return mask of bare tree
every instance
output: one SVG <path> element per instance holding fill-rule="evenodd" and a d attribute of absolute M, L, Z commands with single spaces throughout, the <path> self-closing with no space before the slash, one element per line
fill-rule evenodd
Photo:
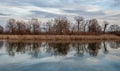
<path fill-rule="evenodd" d="M 33 18 L 31 21 L 32 28 L 32 32 L 35 34 L 39 34 L 40 32 L 40 23 L 38 19 Z"/>
<path fill-rule="evenodd" d="M 55 23 L 53 27 L 54 27 L 54 31 L 58 34 L 68 34 L 69 32 L 69 28 L 70 24 L 67 19 L 66 17 L 59 17 L 54 19 L 54 23 Z"/>
<path fill-rule="evenodd" d="M 4 31 L 4 28 L 0 25 L 0 33 L 1 35 Z"/>
<path fill-rule="evenodd" d="M 115 24 L 114 25 L 110 25 L 109 29 L 107 29 L 111 32 L 115 32 L 113 33 L 117 32 L 120 32 L 120 26 Z"/>
<path fill-rule="evenodd" d="M 17 34 L 25 34 L 26 29 L 25 22 L 23 21 L 17 21 L 16 23 L 17 27 L 16 28 Z"/>
<path fill-rule="evenodd" d="M 78 27 L 76 25 L 72 25 L 71 30 L 72 31 L 70 31 L 73 36 L 74 33 L 75 35 L 78 29 L 75 29 Z"/>
<path fill-rule="evenodd" d="M 26 34 L 31 34 L 31 25 L 28 23 L 26 23 Z"/>
<path fill-rule="evenodd" d="M 106 29 L 109 23 L 110 22 L 104 21 L 104 29 L 103 30 L 105 34 L 106 30 Z"/>
<path fill-rule="evenodd" d="M 95 19 L 93 19 L 89 21 L 88 31 L 91 32 L 101 32 L 101 26 L 99 25 L 97 20 Z"/>
<path fill-rule="evenodd" d="M 77 16 L 74 18 L 78 27 L 78 34 L 80 31 L 80 25 L 83 23 L 81 22 L 85 19 L 82 17 Z"/>
<path fill-rule="evenodd" d="M 86 32 L 86 29 L 89 24 L 89 20 L 84 20 L 82 24 L 81 25 L 82 31 L 85 32 Z"/>
<path fill-rule="evenodd" d="M 6 26 L 7 30 L 6 28 L 7 32 L 14 34 L 15 32 L 16 24 L 16 20 L 14 19 L 9 19 L 7 25 Z"/>
<path fill-rule="evenodd" d="M 48 21 L 47 23 L 46 21 L 46 32 L 49 34 L 53 34 L 53 26 L 52 21 Z"/>

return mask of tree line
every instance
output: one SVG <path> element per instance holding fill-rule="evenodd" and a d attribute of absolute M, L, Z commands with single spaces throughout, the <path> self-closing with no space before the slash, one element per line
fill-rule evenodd
<path fill-rule="evenodd" d="M 4 27 L 0 26 L 0 34 L 16 34 L 21 35 L 25 34 L 42 35 L 75 35 L 90 34 L 103 34 L 108 33 L 115 34 L 119 34 L 120 30 L 120 26 L 115 24 L 111 25 L 108 23 L 110 22 L 104 21 L 102 27 L 99 23 L 97 19 L 93 19 L 87 20 L 83 17 L 78 16 L 74 17 L 74 20 L 72 21 L 68 20 L 68 18 L 66 17 L 61 16 L 63 17 L 58 17 L 53 19 L 53 20 L 48 21 L 44 23 L 42 23 L 39 19 L 35 18 L 32 19 L 28 21 L 27 22 L 23 20 L 9 19 L 5 27 L 3 28 Z"/>

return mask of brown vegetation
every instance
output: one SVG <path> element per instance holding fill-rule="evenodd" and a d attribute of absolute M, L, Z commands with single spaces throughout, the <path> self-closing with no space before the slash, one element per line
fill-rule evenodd
<path fill-rule="evenodd" d="M 1 26 L 0 27 L 0 39 L 23 39 L 28 40 L 28 39 L 45 40 L 52 40 L 50 39 L 55 40 L 92 40 L 90 39 L 99 40 L 107 40 L 118 39 L 116 40 L 120 39 L 119 37 L 120 33 L 120 26 L 118 25 L 109 25 L 110 24 L 106 21 L 104 21 L 104 25 L 102 26 L 100 26 L 99 21 L 98 23 L 97 19 L 93 19 L 87 20 L 85 18 L 77 16 L 77 17 L 74 18 L 75 23 L 70 22 L 67 18 L 68 17 L 58 17 L 51 21 L 49 21 L 45 23 L 44 22 L 44 26 L 39 20 L 34 18 L 28 21 L 29 22 L 22 21 L 24 20 L 9 19 L 5 29 Z M 109 28 L 108 25 L 110 26 Z"/>
<path fill-rule="evenodd" d="M 106 21 L 105 20 L 103 26 L 100 26 L 99 21 L 98 23 L 97 19 L 93 19 L 87 20 L 86 19 L 82 17 L 76 16 L 73 21 L 74 21 L 74 23 L 69 21 L 67 18 L 68 17 L 58 17 L 53 20 L 49 21 L 45 23 L 39 22 L 41 21 L 35 18 L 32 19 L 27 22 L 23 21 L 24 20 L 9 19 L 7 24 L 6 27 L 7 28 L 2 28 L 4 27 L 0 26 L 0 32 L 1 34 L 5 34 L 10 35 L 8 34 L 17 35 L 97 35 L 106 34 L 108 33 L 115 34 L 119 35 L 120 31 L 120 26 L 118 25 L 109 25 L 110 24 Z M 109 28 L 108 25 L 110 26 Z"/>
<path fill-rule="evenodd" d="M 17 40 L 56 40 L 54 41 L 61 40 L 65 41 L 70 40 L 120 40 L 120 37 L 115 35 L 96 35 L 98 36 L 94 35 L 0 35 L 0 39 L 4 39 Z"/>

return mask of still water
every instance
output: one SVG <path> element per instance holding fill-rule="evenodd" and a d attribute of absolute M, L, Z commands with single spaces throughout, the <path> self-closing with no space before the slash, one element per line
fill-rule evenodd
<path fill-rule="evenodd" d="M 86 43 L 75 42 L 73 43 L 65 43 L 47 42 L 26 42 L 17 42 L 9 41 L 3 40 L 5 41 L 0 41 L 0 71 L 120 71 L 120 42 L 118 41 L 106 41 L 102 42 Z"/>

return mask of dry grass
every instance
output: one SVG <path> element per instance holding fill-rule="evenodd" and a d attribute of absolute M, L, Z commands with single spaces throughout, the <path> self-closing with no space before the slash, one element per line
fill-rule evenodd
<path fill-rule="evenodd" d="M 14 40 L 51 40 L 55 41 L 60 40 L 64 41 L 65 40 L 120 40 L 120 37 L 115 35 L 0 35 L 0 39 Z"/>

